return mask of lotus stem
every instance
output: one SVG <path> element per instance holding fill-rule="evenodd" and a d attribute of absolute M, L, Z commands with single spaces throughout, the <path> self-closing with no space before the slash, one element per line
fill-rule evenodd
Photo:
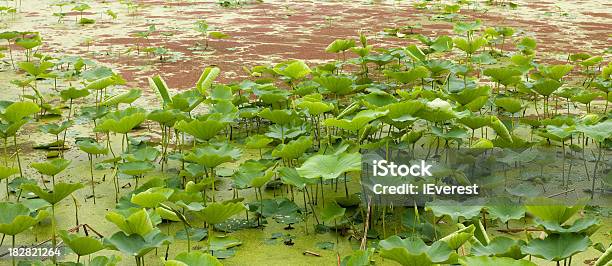
<path fill-rule="evenodd" d="M 80 227 L 79 226 L 78 209 L 78 203 L 76 197 L 73 197 L 75 196 L 71 194 L 71 196 L 73 200 L 75 207 L 75 221 L 77 232 L 78 232 Z M 86 230 L 85 228 L 84 230 Z"/>
<path fill-rule="evenodd" d="M 19 147 L 17 145 L 17 140 L 16 133 L 13 137 L 15 149 L 17 159 L 18 163 L 19 173 L 20 171 L 20 177 L 23 178 L 23 173 L 22 169 L 21 164 L 19 153 Z"/>
<path fill-rule="evenodd" d="M 12 250 L 16 249 L 15 248 L 15 235 L 12 235 Z M 16 265 L 16 261 L 15 256 L 11 256 L 12 258 L 12 265 L 14 266 Z M 4 240 L 4 236 L 3 234 L 3 238 Z"/>
<path fill-rule="evenodd" d="M 602 150 L 603 148 L 601 147 L 602 143 L 598 143 L 598 157 L 595 163 L 593 173 L 591 193 L 591 201 L 594 197 L 595 191 L 596 175 L 598 166 L 602 158 Z"/>
<path fill-rule="evenodd" d="M 345 195 L 347 199 L 349 198 L 349 194 L 347 184 L 347 174 L 345 171 L 344 176 L 344 181 Z"/>
<path fill-rule="evenodd" d="M 4 140 L 4 148 L 3 146 L 4 152 L 4 165 L 7 166 L 8 166 L 8 138 L 5 137 Z"/>
<path fill-rule="evenodd" d="M 52 235 L 52 244 L 53 250 L 55 250 L 57 246 L 56 237 L 56 231 L 55 211 L 55 204 L 53 204 L 51 205 L 52 211 L 51 223 Z M 52 260 L 55 264 L 56 262 L 56 257 L 55 252 L 52 259 Z"/>
<path fill-rule="evenodd" d="M 209 222 L 207 226 L 208 228 L 208 240 L 207 238 L 208 245 L 207 249 L 212 256 L 213 252 L 211 248 L 212 238 L 213 238 L 214 230 L 213 225 L 210 223 Z"/>
<path fill-rule="evenodd" d="M 320 180 L 321 188 L 321 195 L 322 203 L 322 207 L 325 207 L 324 191 L 323 179 L 321 176 Z"/>
<path fill-rule="evenodd" d="M 191 248 L 191 242 L 188 229 L 187 225 L 184 221 L 183 223 L 184 229 L 186 233 L 187 239 L 187 252 L 190 252 Z"/>
<path fill-rule="evenodd" d="M 212 180 L 211 184 L 212 188 L 212 202 L 215 202 L 216 201 L 215 194 L 216 194 L 215 191 L 215 176 L 214 171 L 215 170 L 211 169 L 211 176 Z"/>
<path fill-rule="evenodd" d="M 95 184 L 93 170 L 93 156 L 90 154 L 88 154 L 90 165 L 91 183 L 92 189 L 93 201 L 95 205 L 96 203 L 95 188 Z"/>

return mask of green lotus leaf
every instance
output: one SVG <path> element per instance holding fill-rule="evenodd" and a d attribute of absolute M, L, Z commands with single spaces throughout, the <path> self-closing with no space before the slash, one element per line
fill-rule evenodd
<path fill-rule="evenodd" d="M 13 175 L 21 173 L 20 172 L 18 168 L 4 166 L 0 166 L 0 180 L 8 178 Z"/>
<path fill-rule="evenodd" d="M 204 253 L 197 251 L 192 251 L 190 252 L 183 252 L 177 255 L 173 260 L 169 260 L 165 262 L 164 266 L 222 266 L 223 264 L 215 257 L 209 254 Z"/>
<path fill-rule="evenodd" d="M 29 208 L 24 205 L 20 203 L 4 202 L 0 202 L 0 233 L 12 236 L 16 235 L 26 230 L 39 222 L 48 216 L 50 214 L 48 212 L 43 210 L 39 211 L 37 215 L 33 217 Z"/>
<path fill-rule="evenodd" d="M 431 129 L 432 134 L 437 137 L 444 139 L 461 139 L 466 138 L 468 137 L 468 133 L 466 129 L 461 127 L 453 127 L 446 131 L 443 131 L 443 129 L 434 126 Z"/>
<path fill-rule="evenodd" d="M 470 147 L 472 149 L 492 149 L 494 148 L 494 144 L 490 140 L 483 138 L 482 138 L 477 141 L 473 143 Z"/>
<path fill-rule="evenodd" d="M 470 59 L 472 62 L 477 64 L 484 65 L 492 65 L 497 63 L 498 61 L 492 56 L 490 52 L 485 52 L 487 51 L 480 53 L 472 56 Z"/>
<path fill-rule="evenodd" d="M 491 77 L 492 81 L 497 82 L 505 86 L 509 86 L 517 83 L 521 81 L 520 75 L 523 73 L 519 70 L 512 67 L 501 67 L 497 68 L 490 68 L 483 70 L 483 75 Z"/>
<path fill-rule="evenodd" d="M 365 57 L 366 62 L 371 62 L 381 66 L 385 65 L 389 63 L 395 59 L 392 55 L 388 54 L 381 53 L 379 54 L 371 54 Z"/>
<path fill-rule="evenodd" d="M 472 112 L 479 112 L 487 102 L 489 100 L 488 97 L 489 96 L 481 96 L 474 99 L 474 100 L 464 105 L 463 107 L 468 110 Z"/>
<path fill-rule="evenodd" d="M 53 191 L 49 192 L 44 191 L 44 190 L 35 184 L 30 183 L 26 183 L 21 185 L 21 189 L 32 192 L 33 193 L 50 204 L 54 205 L 62 200 L 68 196 L 75 191 L 84 187 L 84 185 L 80 183 L 73 184 L 65 183 L 59 183 L 55 184 Z"/>
<path fill-rule="evenodd" d="M 379 242 L 380 249 L 380 254 L 383 258 L 387 258 L 397 262 L 405 266 L 419 266 L 436 265 L 440 263 L 449 263 L 457 260 L 457 254 L 444 242 L 437 241 L 430 246 L 426 245 L 420 238 L 414 238 L 402 239 L 395 235 Z"/>
<path fill-rule="evenodd" d="M 30 166 L 34 168 L 40 173 L 44 175 L 52 176 L 56 175 L 64 170 L 70 165 L 71 161 L 61 158 L 57 158 L 49 161 L 31 163 Z"/>
<path fill-rule="evenodd" d="M 526 210 L 533 215 L 543 221 L 547 221 L 554 222 L 558 224 L 562 224 L 569 220 L 573 215 L 577 213 L 585 207 L 585 200 L 581 200 L 572 206 L 561 205 L 556 201 L 552 199 L 548 198 L 536 198 L 529 200 L 525 205 Z"/>
<path fill-rule="evenodd" d="M 230 162 L 238 159 L 241 155 L 241 151 L 237 148 L 231 146 L 226 143 L 222 145 L 217 147 L 212 145 L 208 145 L 202 148 L 197 148 L 185 156 L 185 160 L 192 162 L 194 162 L 209 168 L 213 168 L 223 163 Z"/>
<path fill-rule="evenodd" d="M 269 170 L 252 177 L 249 181 L 250 188 L 251 187 L 255 187 L 259 188 L 263 186 L 269 181 L 271 180 L 274 174 L 274 172 L 270 170 Z"/>
<path fill-rule="evenodd" d="M 123 93 L 112 96 L 108 98 L 103 102 L 101 104 L 105 106 L 116 106 L 123 103 L 124 104 L 130 104 L 134 102 L 136 100 L 141 97 L 142 93 L 142 89 L 135 88 Z"/>
<path fill-rule="evenodd" d="M 172 97 L 171 102 L 167 106 L 167 107 L 175 110 L 179 110 L 183 112 L 190 112 L 194 110 L 197 106 L 206 99 L 197 91 L 193 90 L 189 90 L 178 93 Z M 187 118 L 184 119 L 187 120 Z"/>
<path fill-rule="evenodd" d="M 463 257 L 459 258 L 459 264 L 466 266 L 487 266 L 491 265 L 502 266 L 536 266 L 536 264 L 530 261 L 524 260 L 515 260 L 511 258 L 499 257 L 476 256 L 474 257 Z"/>
<path fill-rule="evenodd" d="M 218 31 L 210 31 L 208 36 L 214 39 L 223 39 L 230 38 L 231 36 L 225 33 Z"/>
<path fill-rule="evenodd" d="M 0 33 L 0 39 L 9 40 L 13 39 L 21 35 L 21 33 L 17 31 L 5 31 Z"/>
<path fill-rule="evenodd" d="M 361 157 L 359 153 L 343 153 L 335 155 L 315 155 L 307 159 L 302 165 L 302 166 L 296 169 L 301 176 L 311 179 L 317 178 L 321 178 L 325 180 L 330 179 L 334 179 L 347 172 L 360 171 L 361 169 Z"/>
<path fill-rule="evenodd" d="M 37 77 L 44 76 L 45 73 L 55 65 L 51 62 L 47 61 L 42 61 L 38 64 L 36 64 L 32 62 L 20 62 L 19 61 L 18 66 L 32 76 Z"/>
<path fill-rule="evenodd" d="M 378 118 L 386 115 L 390 111 L 386 110 L 383 111 L 379 110 L 363 110 L 358 113 L 353 117 L 349 120 L 350 119 L 327 118 L 329 119 L 324 120 L 323 124 L 326 126 L 333 126 L 341 128 L 347 130 L 351 131 L 356 132 L 370 122 Z"/>
<path fill-rule="evenodd" d="M 467 22 L 459 21 L 454 24 L 453 31 L 456 33 L 460 34 L 468 32 L 472 32 L 478 30 L 482 26 L 482 22 L 480 19 L 476 19 L 476 20 L 471 22 Z"/>
<path fill-rule="evenodd" d="M 264 148 L 268 146 L 268 145 L 274 140 L 270 138 L 263 135 L 254 135 L 250 136 L 246 139 L 245 144 L 247 148 L 258 149 Z"/>
<path fill-rule="evenodd" d="M 372 108 L 380 107 L 388 105 L 397 102 L 397 99 L 392 95 L 382 90 L 374 89 L 372 89 L 367 91 L 371 92 L 361 97 L 365 106 Z"/>
<path fill-rule="evenodd" d="M 131 202 L 138 205 L 142 207 L 149 208 L 157 207 L 161 203 L 168 200 L 169 197 L 173 194 L 174 190 L 169 188 L 154 187 L 146 190 L 137 194 L 132 194 L 131 198 Z"/>
<path fill-rule="evenodd" d="M 238 188 L 244 189 L 250 187 L 254 179 L 264 179 L 267 177 L 266 183 L 270 177 L 268 171 L 266 171 L 269 167 L 259 162 L 253 161 L 246 161 L 239 166 L 238 171 L 236 171 L 233 177 L 234 182 L 234 186 Z"/>
<path fill-rule="evenodd" d="M 154 230 L 154 226 L 151 220 L 149 213 L 143 208 L 135 211 L 126 213 L 122 212 L 111 211 L 106 214 L 105 217 L 107 220 L 113 223 L 121 230 L 126 234 L 130 235 L 133 234 L 137 234 L 143 237 L 150 233 Z"/>
<path fill-rule="evenodd" d="M 489 125 L 490 127 L 494 129 L 498 136 L 502 138 L 502 139 L 511 143 L 513 142 L 513 139 L 508 129 L 499 118 L 495 117 L 496 116 L 491 116 L 491 121 Z"/>
<path fill-rule="evenodd" d="M 433 50 L 440 53 L 452 50 L 453 46 L 453 40 L 451 37 L 444 35 L 440 35 L 433 41 L 431 45 L 429 45 Z"/>
<path fill-rule="evenodd" d="M 413 44 L 408 46 L 407 46 L 405 50 L 406 54 L 411 58 L 416 61 L 425 61 L 427 57 L 426 56 L 424 52 L 417 46 Z"/>
<path fill-rule="evenodd" d="M 108 113 L 97 127 L 98 130 L 107 131 L 113 132 L 121 134 L 126 134 L 139 125 L 146 119 L 146 115 L 143 110 L 136 108 L 131 107 L 124 110 Z"/>
<path fill-rule="evenodd" d="M 545 77 L 548 78 L 555 80 L 559 80 L 569 73 L 574 67 L 573 65 L 565 65 L 561 64 L 563 65 L 549 65 L 551 66 L 542 65 L 538 67 L 539 71 L 540 74 Z"/>
<path fill-rule="evenodd" d="M 307 184 L 311 184 L 315 182 L 316 182 L 316 180 L 310 179 L 303 177 L 299 174 L 295 168 L 283 167 L 282 167 L 278 169 L 278 172 L 282 182 L 285 184 L 288 184 L 296 187 L 299 189 L 303 189 Z"/>
<path fill-rule="evenodd" d="M 277 140 L 291 139 L 307 133 L 306 128 L 298 124 L 283 125 L 274 124 L 268 127 L 268 131 L 265 135 L 272 138 L 279 139 Z"/>
<path fill-rule="evenodd" d="M 104 155 L 108 154 L 108 149 L 107 147 L 100 144 L 99 143 L 92 140 L 87 139 L 82 141 L 77 142 L 79 149 L 89 154 L 96 155 Z"/>
<path fill-rule="evenodd" d="M 89 90 L 102 90 L 110 86 L 115 85 L 121 85 L 125 84 L 125 80 L 119 75 L 113 73 L 112 75 L 100 78 L 89 83 L 84 89 Z"/>
<path fill-rule="evenodd" d="M 347 76 L 341 75 L 329 75 L 327 76 L 322 76 L 316 77 L 312 80 L 319 84 L 323 89 L 322 93 L 329 93 L 337 95 L 345 95 L 351 93 L 353 90 L 353 80 Z"/>
<path fill-rule="evenodd" d="M 198 119 L 187 122 L 183 120 L 176 123 L 175 128 L 180 131 L 184 132 L 202 141 L 207 141 L 215 136 L 222 130 L 227 126 L 219 121 L 210 119 L 205 121 L 197 120 Z"/>
<path fill-rule="evenodd" d="M 59 231 L 59 235 L 65 244 L 75 253 L 80 256 L 88 255 L 99 251 L 105 248 L 101 241 L 98 240 L 91 237 L 85 236 L 80 236 L 76 234 L 71 234 L 64 230 Z"/>
<path fill-rule="evenodd" d="M 486 126 L 490 125 L 491 121 L 492 121 L 492 117 L 488 115 L 483 116 L 475 115 L 471 115 L 473 116 L 468 116 L 460 118 L 458 121 L 473 130 Z"/>
<path fill-rule="evenodd" d="M 196 88 L 200 93 L 202 95 L 207 95 L 207 91 L 212 85 L 214 81 L 220 73 L 220 69 L 216 67 L 206 67 L 200 77 L 196 83 Z"/>
<path fill-rule="evenodd" d="M 418 80 L 429 77 L 429 70 L 426 68 L 422 66 L 418 66 L 408 71 L 394 72 L 387 72 L 384 74 L 403 84 L 407 84 L 412 82 Z"/>
<path fill-rule="evenodd" d="M 602 122 L 598 123 L 594 125 L 583 125 L 581 124 L 576 127 L 577 130 L 582 133 L 598 142 L 602 143 L 606 139 L 612 137 L 612 119 L 609 119 Z"/>
<path fill-rule="evenodd" d="M 72 100 L 85 97 L 89 95 L 89 91 L 85 89 L 82 89 L 80 90 L 73 87 L 70 87 L 70 88 L 63 90 L 60 93 L 61 98 L 65 100 Z"/>
<path fill-rule="evenodd" d="M 21 120 L 16 122 L 11 122 L 7 124 L 0 122 L 0 137 L 4 138 L 13 137 L 18 132 L 20 128 L 28 122 L 25 118 Z"/>
<path fill-rule="evenodd" d="M 166 106 L 172 103 L 172 99 L 170 97 L 169 93 L 169 89 L 166 83 L 161 76 L 157 75 L 158 76 L 150 77 L 148 79 L 149 85 L 152 90 L 156 92 L 158 96 L 162 99 L 163 105 Z"/>
<path fill-rule="evenodd" d="M 344 208 L 339 205 L 334 201 L 327 203 L 326 205 L 323 209 L 320 214 L 323 221 L 328 222 L 334 221 L 343 218 L 346 210 L 346 208 Z"/>
<path fill-rule="evenodd" d="M 317 101 L 303 101 L 298 104 L 298 108 L 299 107 L 307 111 L 310 115 L 315 116 L 317 116 L 330 111 L 334 109 L 333 105 L 324 103 L 325 102 Z"/>
<path fill-rule="evenodd" d="M 390 104 L 384 107 L 389 110 L 389 113 L 385 116 L 393 121 L 398 122 L 412 121 L 416 120 L 415 114 L 425 106 L 425 104 L 419 101 L 415 101 L 409 100 L 411 101 L 404 101 Z"/>
<path fill-rule="evenodd" d="M 459 217 L 462 217 L 467 220 L 471 219 L 480 215 L 480 213 L 482 206 L 468 206 L 460 204 L 458 202 L 447 200 L 435 200 L 426 204 L 426 210 L 431 210 L 436 217 L 441 217 L 445 215 L 450 216 L 453 222 L 458 222 Z"/>
<path fill-rule="evenodd" d="M 487 211 L 489 214 L 491 219 L 500 219 L 502 223 L 506 223 L 510 220 L 517 220 L 523 218 L 525 215 L 525 210 L 524 206 L 513 201 L 508 198 L 501 198 L 499 199 L 490 201 L 486 206 Z"/>
<path fill-rule="evenodd" d="M 30 102 L 14 102 L 7 107 L 2 114 L 2 118 L 9 122 L 14 123 L 20 122 L 23 119 L 40 111 L 40 107 L 36 103 Z"/>
<path fill-rule="evenodd" d="M 325 51 L 329 53 L 336 53 L 343 52 L 352 48 L 355 47 L 355 40 L 351 39 L 336 39 L 326 47 Z"/>
<path fill-rule="evenodd" d="M 512 97 L 503 97 L 495 99 L 495 105 L 502 108 L 507 112 L 512 113 L 516 113 L 522 110 L 522 104 L 520 100 Z"/>
<path fill-rule="evenodd" d="M 123 232 L 116 232 L 109 238 L 105 238 L 104 242 L 107 247 L 135 257 L 141 257 L 153 250 L 171 242 L 171 238 L 163 234 L 157 228 L 144 236 L 137 234 L 133 234 L 127 235 Z"/>
<path fill-rule="evenodd" d="M 486 44 L 487 44 L 487 40 L 481 37 L 475 38 L 471 40 L 468 40 L 464 38 L 459 37 L 452 40 L 455 46 L 468 54 L 472 54 Z"/>
<path fill-rule="evenodd" d="M 216 100 L 222 100 L 231 101 L 233 97 L 232 88 L 228 86 L 224 85 L 215 85 L 217 86 L 213 86 L 210 95 L 211 99 Z"/>
<path fill-rule="evenodd" d="M 89 266 L 117 266 L 121 260 L 122 259 L 120 256 L 114 255 L 110 255 L 112 256 L 97 256 L 91 260 Z"/>
<path fill-rule="evenodd" d="M 452 105 L 446 101 L 437 98 L 432 101 L 426 103 L 425 108 L 421 109 L 416 115 L 428 121 L 433 122 L 440 122 L 449 120 L 457 117 L 457 113 L 452 109 Z"/>
<path fill-rule="evenodd" d="M 561 142 L 566 140 L 576 133 L 575 126 L 570 126 L 564 125 L 560 127 L 553 125 L 547 125 L 545 131 L 541 131 L 537 133 L 546 138 Z"/>
<path fill-rule="evenodd" d="M 279 157 L 285 160 L 297 159 L 301 156 L 311 147 L 313 143 L 312 141 L 312 137 L 308 136 L 301 136 L 299 139 L 293 140 L 286 144 L 281 144 L 276 147 L 272 152 L 272 157 Z"/>
<path fill-rule="evenodd" d="M 533 84 L 533 90 L 537 92 L 539 94 L 543 96 L 547 97 L 554 93 L 557 89 L 561 87 L 562 83 L 556 80 L 552 79 L 545 79 L 547 78 L 539 80 L 537 82 Z"/>
<path fill-rule="evenodd" d="M 124 174 L 133 176 L 137 176 L 142 175 L 146 173 L 155 169 L 156 165 L 151 162 L 147 161 L 134 161 L 132 162 L 127 162 L 118 164 L 118 171 Z"/>
<path fill-rule="evenodd" d="M 74 125 L 74 121 L 70 120 L 65 120 L 67 121 L 64 121 L 60 124 L 55 124 L 51 123 L 39 126 L 39 129 L 43 132 L 55 135 L 57 135 L 61 133 L 65 130 Z"/>
<path fill-rule="evenodd" d="M 576 102 L 578 102 L 584 104 L 589 104 L 596 99 L 601 96 L 605 96 L 600 92 L 594 91 L 580 91 L 580 92 L 576 94 L 571 97 L 571 101 Z"/>
<path fill-rule="evenodd" d="M 521 246 L 525 245 L 525 242 L 522 240 L 513 239 L 506 237 L 502 236 L 498 236 L 491 240 L 489 244 L 485 246 L 479 243 L 475 243 L 471 248 L 471 254 L 478 256 L 485 256 L 508 257 L 517 260 L 527 256 L 521 252 Z"/>
<path fill-rule="evenodd" d="M 150 161 L 152 162 L 156 160 L 160 154 L 160 152 L 157 148 L 149 146 L 144 146 L 146 147 L 142 147 L 135 150 L 131 153 L 122 155 L 123 157 L 129 161 Z"/>
<path fill-rule="evenodd" d="M 401 137 L 401 141 L 411 144 L 415 143 L 422 138 L 423 134 L 423 130 L 419 130 L 421 131 L 411 131 L 405 134 Z"/>
<path fill-rule="evenodd" d="M 267 104 L 272 104 L 283 101 L 287 101 L 288 96 L 292 94 L 286 90 L 278 88 L 272 85 L 267 84 L 258 86 L 253 89 L 253 93 L 258 96 L 261 101 Z"/>
<path fill-rule="evenodd" d="M 160 218 L 164 220 L 173 221 L 177 222 L 181 221 L 181 220 L 175 212 L 171 210 L 169 210 L 163 207 L 158 207 L 154 209 L 156 214 L 159 215 Z"/>
<path fill-rule="evenodd" d="M 249 203 L 249 207 L 252 211 L 254 206 L 256 212 L 264 217 L 280 218 L 293 217 L 298 216 L 299 207 L 293 202 L 285 198 L 279 198 L 275 199 L 265 199 L 261 201 Z"/>
<path fill-rule="evenodd" d="M 456 250 L 460 248 L 460 247 L 474 236 L 475 228 L 475 227 L 472 223 L 470 226 L 462 228 L 456 231 L 451 233 L 443 238 L 439 239 L 439 242 L 446 242 L 451 249 Z M 462 224 L 458 225 L 462 226 Z"/>
<path fill-rule="evenodd" d="M 470 103 L 479 98 L 485 97 L 486 99 L 490 95 L 492 90 L 490 86 L 479 86 L 481 87 L 468 88 L 464 88 L 463 90 L 450 94 L 451 98 L 453 99 L 462 105 L 466 105 Z"/>
<path fill-rule="evenodd" d="M 147 115 L 147 119 L 157 122 L 164 125 L 168 127 L 173 127 L 178 120 L 184 119 L 188 118 L 186 116 L 178 110 L 174 109 L 163 109 L 161 110 L 155 110 L 151 112 Z"/>
<path fill-rule="evenodd" d="M 311 73 L 311 69 L 301 60 L 292 60 L 294 61 L 289 61 L 278 64 L 273 68 L 273 71 L 280 75 L 282 75 L 290 79 L 295 80 L 303 78 Z"/>
<path fill-rule="evenodd" d="M 572 234 L 553 234 L 548 236 L 544 239 L 534 239 L 525 245 L 521 247 L 521 251 L 524 253 L 550 261 L 558 261 L 563 260 L 578 253 L 586 250 L 591 244 L 591 240 L 586 236 L 579 234 Z"/>
<path fill-rule="evenodd" d="M 15 40 L 15 44 L 27 50 L 27 49 L 31 49 L 38 46 L 42 44 L 42 41 L 39 35 L 35 35 L 37 36 L 33 38 L 18 38 Z"/>
<path fill-rule="evenodd" d="M 580 66 L 581 65 L 585 67 L 590 67 L 598 64 L 602 62 L 603 61 L 603 57 L 601 56 L 593 56 L 580 62 Z"/>
<path fill-rule="evenodd" d="M 564 226 L 557 223 L 553 221 L 547 221 L 539 219 L 535 219 L 535 223 L 543 227 L 548 234 L 555 233 L 583 233 L 588 235 L 592 235 L 595 231 L 601 227 L 599 220 L 593 217 L 584 217 L 576 220 L 571 226 L 569 225 Z"/>
<path fill-rule="evenodd" d="M 235 202 L 221 203 L 215 202 L 207 205 L 202 211 L 198 212 L 198 214 L 202 219 L 208 223 L 213 224 L 218 224 L 223 222 L 229 218 L 240 213 L 245 212 L 246 208 L 243 203 L 239 202 Z"/>
<path fill-rule="evenodd" d="M 226 236 L 213 236 L 210 241 L 211 245 L 207 248 L 214 251 L 218 251 L 225 250 L 241 245 L 242 243 L 241 241 L 235 238 Z M 219 254 L 220 252 L 216 253 Z"/>
<path fill-rule="evenodd" d="M 352 254 L 345 257 L 343 259 L 341 262 L 340 266 L 370 266 L 374 251 L 373 249 L 368 249 L 370 250 L 355 250 Z"/>
<path fill-rule="evenodd" d="M 271 110 L 268 108 L 262 110 L 259 114 L 260 117 L 267 119 L 273 122 L 274 123 L 282 125 L 287 124 L 293 121 L 297 118 L 295 111 L 287 109 L 279 110 Z"/>

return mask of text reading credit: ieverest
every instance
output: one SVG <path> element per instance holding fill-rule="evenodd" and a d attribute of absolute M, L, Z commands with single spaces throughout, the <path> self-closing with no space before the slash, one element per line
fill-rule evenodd
<path fill-rule="evenodd" d="M 378 183 L 373 185 L 372 189 L 375 194 L 406 195 L 479 195 L 479 187 L 477 184 L 465 185 L 451 185 L 432 183 L 421 183 L 418 185 L 411 183 L 407 183 L 396 185 L 385 185 Z M 398 164 L 384 160 L 372 160 L 373 177 L 389 176 L 396 177 L 432 177 L 431 171 L 433 166 L 425 162 L 425 160 L 421 160 L 419 164 L 405 165 L 407 164 Z"/>

